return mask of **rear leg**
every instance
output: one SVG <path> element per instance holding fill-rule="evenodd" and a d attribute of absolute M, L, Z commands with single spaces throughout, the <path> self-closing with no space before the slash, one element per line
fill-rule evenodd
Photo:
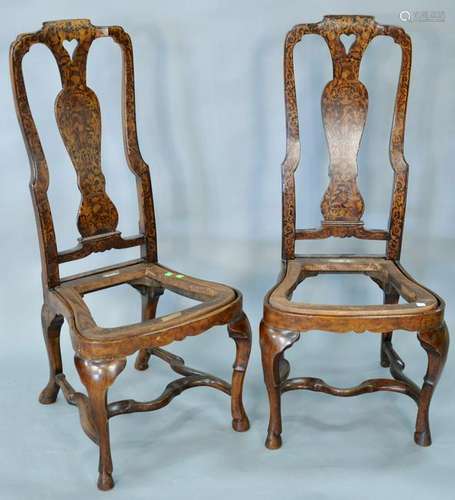
<path fill-rule="evenodd" d="M 51 404 L 55 402 L 60 389 L 55 380 L 55 376 L 62 373 L 62 364 L 60 344 L 60 333 L 64 320 L 63 316 L 54 313 L 46 303 L 42 307 L 41 318 L 42 322 L 43 334 L 47 351 L 49 363 L 49 380 L 47 386 L 40 392 L 39 401 L 42 404 Z"/>
<path fill-rule="evenodd" d="M 390 367 L 390 363 L 384 349 L 385 344 L 391 343 L 393 334 L 393 330 L 388 332 L 385 332 L 381 334 L 380 362 L 381 366 L 386 368 Z M 384 292 L 384 304 L 397 304 L 399 300 L 399 294 L 394 288 L 390 288 L 390 290 Z"/>
<path fill-rule="evenodd" d="M 142 296 L 142 321 L 153 319 L 156 317 L 156 312 L 160 296 L 164 293 L 164 288 L 159 288 L 140 286 L 135 287 L 139 290 Z M 142 371 L 148 368 L 149 359 L 151 355 L 147 349 L 141 349 L 138 353 L 135 363 L 135 369 Z"/>

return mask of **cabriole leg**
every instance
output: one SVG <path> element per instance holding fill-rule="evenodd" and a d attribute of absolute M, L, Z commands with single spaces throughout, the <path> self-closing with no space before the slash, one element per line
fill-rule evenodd
<path fill-rule="evenodd" d="M 428 366 L 421 391 L 417 417 L 415 434 L 414 438 L 416 443 L 422 446 L 427 446 L 431 445 L 431 435 L 429 423 L 429 409 L 434 390 L 442 373 L 446 361 L 449 344 L 449 336 L 447 327 L 444 322 L 439 329 L 419 332 L 418 338 L 428 357 Z"/>
<path fill-rule="evenodd" d="M 380 362 L 381 366 L 386 368 L 391 366 L 388 358 L 384 351 L 384 344 L 392 342 L 393 331 L 381 333 L 381 339 Z M 399 300 L 399 295 L 397 291 L 393 288 L 389 289 L 391 290 L 384 292 L 384 304 L 397 304 Z"/>
<path fill-rule="evenodd" d="M 47 351 L 49 363 L 49 382 L 39 395 L 39 402 L 43 404 L 50 404 L 55 402 L 59 391 L 59 387 L 55 381 L 55 376 L 62 373 L 62 363 L 60 345 L 60 333 L 64 320 L 63 316 L 53 313 L 50 309 L 47 304 L 43 304 L 41 315 L 43 334 Z"/>
<path fill-rule="evenodd" d="M 228 325 L 229 336 L 235 341 L 236 347 L 236 356 L 233 368 L 231 396 L 232 428 L 236 431 L 240 432 L 249 430 L 249 421 L 244 408 L 242 398 L 244 379 L 247 367 L 251 349 L 251 331 L 249 322 L 247 316 L 242 312 L 239 317 Z"/>
<path fill-rule="evenodd" d="M 260 331 L 260 339 L 264 379 L 267 389 L 269 400 L 270 410 L 270 414 L 267 438 L 265 444 L 267 448 L 272 449 L 280 448 L 282 443 L 281 438 L 282 427 L 281 420 L 281 383 L 280 366 L 283 366 L 283 355 L 285 350 L 293 345 L 300 337 L 299 333 L 275 329 L 268 326 L 261 320 Z"/>
<path fill-rule="evenodd" d="M 142 320 L 144 321 L 154 319 L 156 315 L 156 312 L 160 296 L 162 295 L 164 290 L 159 288 L 143 287 L 139 290 L 142 296 Z M 147 369 L 149 365 L 150 353 L 145 349 L 141 349 L 138 353 L 135 363 L 135 369 L 142 371 Z"/>
<path fill-rule="evenodd" d="M 101 490 L 108 490 L 114 487 L 114 482 L 112 476 L 112 460 L 111 456 L 107 404 L 107 395 L 108 389 L 112 384 L 121 371 L 125 368 L 126 363 L 126 359 L 118 359 L 94 361 L 90 360 L 85 360 L 76 356 L 75 359 L 75 364 L 82 382 L 87 389 L 90 407 L 98 438 L 99 452 L 99 467 L 98 488 Z"/>

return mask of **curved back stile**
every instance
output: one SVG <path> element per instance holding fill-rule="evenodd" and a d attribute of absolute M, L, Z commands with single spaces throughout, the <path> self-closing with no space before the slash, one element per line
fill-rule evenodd
<path fill-rule="evenodd" d="M 155 262 L 157 258 L 156 231 L 149 168 L 142 158 L 138 145 L 135 109 L 133 55 L 130 37 L 120 26 L 98 27 L 92 25 L 88 19 L 57 21 L 43 23 L 42 29 L 37 32 L 19 35 L 10 48 L 10 66 L 16 110 L 29 157 L 31 168 L 30 188 L 37 222 L 43 271 L 43 282 L 45 289 L 54 287 L 60 283 L 59 264 L 84 257 L 92 253 L 117 248 L 141 247 L 141 257 L 148 262 Z M 68 250 L 58 251 L 50 206 L 47 194 L 49 183 L 49 171 L 39 135 L 29 106 L 22 68 L 22 59 L 34 44 L 45 44 L 52 53 L 58 65 L 63 88 L 55 100 L 55 114 L 60 134 L 76 171 L 81 198 L 77 221 L 77 226 L 81 236 L 77 246 Z M 86 66 L 88 53 L 93 41 L 100 37 L 111 37 L 121 48 L 123 61 L 122 116 L 123 136 L 126 159 L 129 167 L 136 177 L 140 218 L 138 235 L 123 238 L 117 229 L 118 219 L 117 209 L 105 191 L 105 178 L 101 168 L 101 114 L 97 96 L 86 84 Z M 76 40 L 77 44 L 71 56 L 66 50 L 62 42 Z"/>
<path fill-rule="evenodd" d="M 295 241 L 302 239 L 321 239 L 331 237 L 354 237 L 363 239 L 387 241 L 386 258 L 397 260 L 400 256 L 405 212 L 408 172 L 408 166 L 404 157 L 404 134 L 411 61 L 411 42 L 409 37 L 401 28 L 377 24 L 372 16 L 325 16 L 321 22 L 297 25 L 287 34 L 284 51 L 284 74 L 287 143 L 285 159 L 282 164 L 282 256 L 284 260 L 295 258 Z M 402 57 L 389 148 L 391 165 L 394 171 L 393 190 L 388 230 L 366 229 L 361 218 L 364 211 L 364 203 L 357 184 L 357 156 L 368 110 L 368 91 L 359 79 L 360 63 L 365 50 L 372 39 L 377 36 L 389 36 L 401 47 Z M 308 33 L 322 36 L 328 45 L 333 65 L 333 78 L 325 87 L 321 98 L 322 117 L 329 150 L 329 183 L 321 203 L 322 222 L 320 229 L 296 229 L 295 173 L 300 161 L 300 138 L 293 58 L 294 48 Z M 341 40 L 343 35 L 355 35 L 355 40 L 348 51 Z"/>

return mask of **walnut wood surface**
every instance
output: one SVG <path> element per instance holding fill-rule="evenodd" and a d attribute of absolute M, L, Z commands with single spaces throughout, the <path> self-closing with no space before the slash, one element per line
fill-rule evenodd
<path fill-rule="evenodd" d="M 237 431 L 246 431 L 250 425 L 242 401 L 243 383 L 251 347 L 251 334 L 248 320 L 242 310 L 242 298 L 239 292 L 227 286 L 190 277 L 158 263 L 154 212 L 149 168 L 142 158 L 137 139 L 132 45 L 129 35 L 119 26 L 95 27 L 86 19 L 46 22 L 38 32 L 19 35 L 10 49 L 10 65 L 14 99 L 18 118 L 30 160 L 31 172 L 30 188 L 35 211 L 41 255 L 44 298 L 42 323 L 50 370 L 49 382 L 40 395 L 40 403 L 47 404 L 55 402 L 60 388 L 69 404 L 78 407 L 82 429 L 99 447 L 98 489 L 107 490 L 114 486 L 108 420 L 112 416 L 135 411 L 151 411 L 165 406 L 178 394 L 192 387 L 207 386 L 223 391 L 231 397 L 232 427 Z M 81 197 L 77 220 L 80 236 L 74 248 L 58 250 L 47 192 L 49 185 L 50 174 L 38 132 L 29 106 L 22 68 L 23 58 L 34 44 L 44 44 L 54 56 L 60 72 L 62 88 L 55 101 L 55 115 L 60 134 L 75 169 Z M 101 112 L 97 95 L 86 84 L 87 57 L 93 41 L 100 37 L 109 37 L 120 46 L 123 60 L 122 81 L 123 140 L 127 164 L 136 178 L 139 212 L 138 234 L 125 237 L 117 230 L 118 212 L 107 192 L 101 157 Z M 182 359 L 164 350 L 160 347 L 202 333 L 216 325 L 228 325 L 228 333 L 236 345 L 236 353 L 231 384 L 211 375 L 186 367 Z M 127 400 L 108 403 L 108 389 L 125 367 L 127 356 L 139 351 L 135 367 L 145 370 L 151 355 L 166 361 L 172 369 L 183 376 L 168 385 L 159 398 L 146 402 Z M 140 292 L 142 303 L 142 321 L 112 329 L 97 325 L 84 299 L 85 294 L 127 283 Z M 140 246 L 140 259 L 67 277 L 60 277 L 59 265 L 98 252 Z M 63 373 L 60 349 L 60 332 L 64 318 L 68 321 L 77 370 L 88 395 L 75 391 Z M 159 298 L 166 290 L 199 301 L 198 305 L 160 317 L 155 317 Z M 69 55 L 64 46 L 64 41 L 77 41 L 75 51 Z"/>
<path fill-rule="evenodd" d="M 399 262 L 406 202 L 408 166 L 404 158 L 404 131 L 411 61 L 411 40 L 402 28 L 379 25 L 371 16 L 326 16 L 320 23 L 298 24 L 287 34 L 284 51 L 284 73 L 287 141 L 286 156 L 282 166 L 282 269 L 277 284 L 266 294 L 260 334 L 264 379 L 269 397 L 270 415 L 266 446 L 275 449 L 281 447 L 281 394 L 288 391 L 303 389 L 344 397 L 380 391 L 391 391 L 409 395 L 418 405 L 415 438 L 417 444 L 426 446 L 431 443 L 429 423 L 429 405 L 446 360 L 449 342 L 448 332 L 444 320 L 444 301 L 437 295 L 418 283 L 405 271 Z M 359 78 L 360 64 L 367 45 L 377 36 L 389 36 L 401 47 L 402 59 L 394 110 L 390 143 L 390 157 L 394 175 L 392 199 L 388 229 L 366 229 L 363 224 L 364 202 L 357 183 L 357 156 L 368 110 L 368 92 Z M 295 45 L 309 34 L 320 35 L 326 42 L 332 59 L 333 78 L 325 87 L 322 96 L 322 116 L 329 152 L 329 182 L 321 203 L 322 222 L 320 228 L 296 229 L 295 181 L 294 176 L 300 160 L 300 137 L 293 61 Z M 371 331 L 381 334 L 381 365 L 390 369 L 392 379 L 369 379 L 352 388 L 335 388 L 319 378 L 309 377 L 288 378 L 289 366 L 283 353 L 300 338 L 300 333 L 318 329 L 338 333 Z M 304 280 L 328 273 L 364 275 L 375 282 L 384 293 L 384 304 L 363 306 L 353 305 L 314 304 L 293 301 L 293 293 Z M 384 255 L 374 256 L 346 255 L 295 255 L 295 240 L 351 237 L 387 241 Z M 428 367 L 422 389 L 404 374 L 404 363 L 394 349 L 392 343 L 393 330 L 418 331 L 418 338 L 428 357 Z M 342 35 L 355 35 L 355 40 L 347 51 L 342 41 Z"/>

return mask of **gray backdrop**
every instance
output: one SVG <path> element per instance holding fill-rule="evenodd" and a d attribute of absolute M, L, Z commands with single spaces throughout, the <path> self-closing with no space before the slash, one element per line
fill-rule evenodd
<path fill-rule="evenodd" d="M 98 451 L 80 430 L 77 411 L 62 400 L 51 406 L 38 405 L 37 395 L 48 379 L 47 362 L 40 330 L 41 283 L 39 255 L 33 213 L 28 191 L 29 166 L 15 117 L 8 75 L 7 47 L 18 33 L 37 30 L 44 20 L 87 17 L 96 25 L 121 24 L 132 36 L 135 53 L 139 137 L 143 155 L 152 168 L 161 262 L 186 273 L 231 284 L 243 291 L 254 334 L 254 347 L 245 389 L 245 402 L 252 424 L 250 432 L 238 435 L 230 429 L 229 402 L 225 395 L 205 389 L 190 390 L 160 412 L 116 418 L 111 423 L 116 489 L 107 495 L 112 499 L 247 498 L 375 499 L 380 498 L 452 498 L 455 485 L 453 362 L 451 356 L 432 405 L 433 447 L 426 449 L 415 446 L 412 439 L 416 409 L 412 400 L 391 393 L 344 399 L 299 391 L 283 396 L 284 448 L 273 452 L 263 448 L 268 412 L 259 359 L 258 330 L 263 295 L 276 279 L 280 262 L 280 165 L 285 147 L 282 71 L 282 48 L 286 31 L 295 23 L 319 21 L 325 13 L 374 14 L 379 22 L 403 25 L 412 36 L 414 52 L 405 152 L 410 165 L 409 201 L 402 263 L 417 279 L 447 298 L 448 327 L 455 326 L 452 304 L 455 203 L 453 197 L 455 50 L 455 9 L 449 1 L 413 2 L 255 0 L 231 1 L 41 1 L 1 2 L 0 88 L 2 245 L 1 328 L 0 499 L 102 498 L 95 488 Z M 388 136 L 399 65 L 399 49 L 391 41 L 375 40 L 366 53 L 360 74 L 370 93 L 370 112 L 359 158 L 359 180 L 366 203 L 365 221 L 371 226 L 386 226 L 392 174 L 388 161 Z M 311 37 L 295 51 L 304 156 L 298 176 L 299 226 L 312 226 L 319 222 L 319 201 L 327 182 L 327 153 L 320 118 L 320 94 L 332 71 L 324 42 Z M 47 49 L 35 47 L 24 61 L 32 108 L 40 130 L 51 173 L 50 195 L 60 249 L 73 246 L 77 233 L 74 222 L 79 200 L 75 175 L 58 134 L 52 109 L 59 86 L 57 69 Z M 95 41 L 89 61 L 89 85 L 99 94 L 103 115 L 103 161 L 108 191 L 120 210 L 120 229 L 126 234 L 135 232 L 137 215 L 133 177 L 125 165 L 121 141 L 119 48 L 107 39 Z M 295 374 L 320 376 L 341 387 L 386 374 L 379 366 L 379 336 L 308 334 L 289 353 Z M 176 345 L 173 351 L 184 355 L 189 364 L 229 378 L 234 349 L 223 327 Z M 297 294 L 303 300 L 354 303 L 382 301 L 378 288 L 364 277 L 310 280 Z M 122 287 L 86 297 L 99 323 L 109 326 L 138 320 L 140 300 L 134 290 Z M 158 359 L 146 374 L 134 371 L 132 359 L 111 392 L 111 398 L 148 399 L 159 393 L 171 376 Z M 396 347 L 408 363 L 408 373 L 421 382 L 427 360 L 413 333 L 397 332 Z M 337 241 L 303 245 L 299 250 L 381 251 L 381 244 Z M 134 250 L 100 255 L 63 267 L 64 274 L 136 256 Z M 445 22 L 401 22 L 399 12 L 444 11 Z M 65 372 L 75 387 L 81 387 L 74 372 L 66 325 L 62 331 Z M 161 301 L 160 313 L 188 304 L 170 294 Z"/>

